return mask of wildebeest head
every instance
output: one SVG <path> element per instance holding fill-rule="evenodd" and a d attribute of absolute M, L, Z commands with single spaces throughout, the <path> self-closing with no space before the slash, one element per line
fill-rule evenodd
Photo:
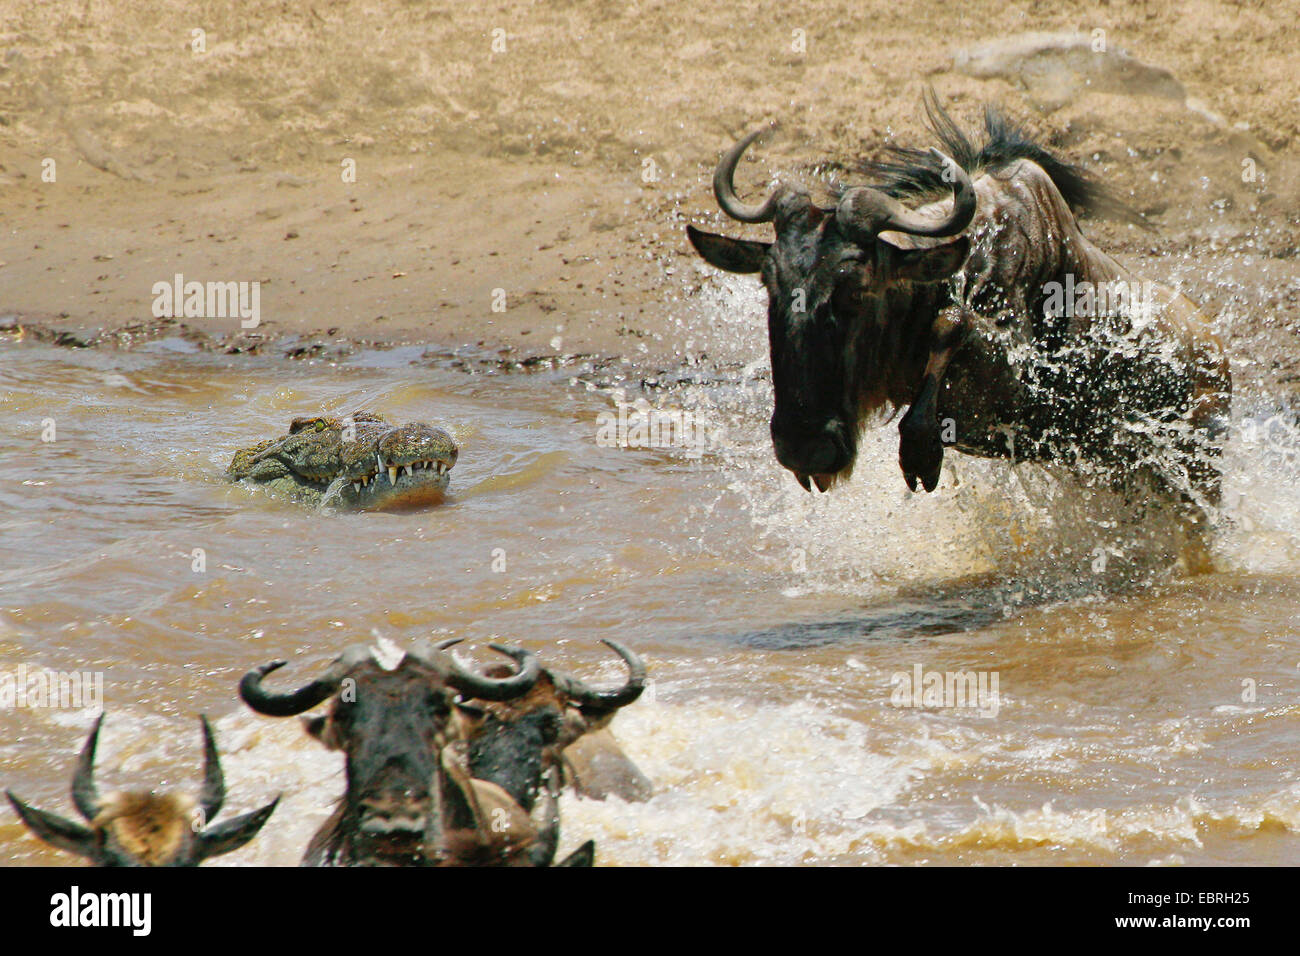
<path fill-rule="evenodd" d="M 638 700 L 646 685 L 646 667 L 640 657 L 620 643 L 607 639 L 602 642 L 616 652 L 628 668 L 628 677 L 620 688 L 597 689 L 568 674 L 545 668 L 529 693 L 504 703 L 489 703 L 475 708 L 478 717 L 467 722 L 469 765 L 474 777 L 499 784 L 527 811 L 532 811 L 547 771 L 561 766 L 561 753 L 583 735 L 607 727 L 618 710 Z M 641 780 L 639 771 L 631 770 Z"/>
<path fill-rule="evenodd" d="M 378 664 L 369 646 L 357 645 L 340 654 L 321 677 L 287 694 L 264 689 L 261 679 L 285 663 L 278 660 L 247 673 L 239 685 L 242 698 L 257 712 L 271 716 L 294 716 L 330 699 L 327 714 L 305 720 L 307 731 L 328 747 L 345 753 L 347 788 L 339 819 L 337 862 L 436 863 L 445 857 L 444 829 L 447 822 L 443 802 L 449 788 L 442 756 L 449 743 L 460 735 L 455 715 L 459 695 L 493 701 L 509 700 L 529 691 L 541 672 L 534 656 L 525 650 L 490 645 L 518 662 L 519 672 L 496 680 L 466 670 L 445 648 L 420 641 L 391 671 Z"/>
<path fill-rule="evenodd" d="M 951 212 L 940 220 L 918 213 L 879 189 L 858 186 L 845 191 L 833 209 L 816 206 L 804 188 L 781 184 L 760 205 L 746 205 L 737 198 L 733 181 L 735 168 L 745 149 L 766 131 L 760 129 L 742 139 L 721 158 L 712 183 L 721 210 L 738 222 L 774 224 L 775 242 L 756 242 L 707 233 L 688 226 L 689 240 L 704 259 L 716 267 L 736 273 L 759 273 L 769 295 L 769 336 L 775 405 L 770 428 L 777 459 L 810 491 L 810 479 L 823 491 L 852 470 L 863 412 L 883 405 L 894 370 L 877 367 L 890 350 L 884 344 L 898 339 L 903 318 L 888 306 L 895 291 L 909 284 L 944 281 L 960 267 L 970 248 L 965 236 L 945 244 L 893 243 L 880 236 L 883 231 L 930 238 L 956 236 L 970 224 L 976 209 L 975 193 L 968 174 L 944 154 L 932 149 L 954 194 Z"/>
<path fill-rule="evenodd" d="M 143 792 L 114 792 L 100 798 L 93 774 L 98 737 L 104 716 L 100 714 L 82 750 L 72 788 L 73 802 L 90 827 L 29 806 L 9 791 L 6 796 L 22 820 L 38 837 L 54 846 L 90 859 L 97 866 L 194 866 L 208 858 L 236 850 L 254 838 L 274 811 L 280 798 L 258 810 L 211 827 L 206 824 L 217 816 L 225 800 L 224 779 L 212 731 L 207 719 L 201 716 L 205 753 L 204 782 L 197 802 L 186 795 Z"/>

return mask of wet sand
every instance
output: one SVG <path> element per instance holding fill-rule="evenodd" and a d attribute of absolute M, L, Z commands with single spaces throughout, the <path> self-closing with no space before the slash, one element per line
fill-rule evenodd
<path fill-rule="evenodd" d="M 1297 105 L 1300 94 L 1285 8 L 1161 2 L 1086 11 L 980 0 L 965 4 L 815 2 L 780 12 L 757 4 L 328 4 L 269 15 L 245 2 L 210 3 L 200 23 L 183 3 L 112 2 L 62 8 L 5 0 L 7 51 L 0 65 L 0 180 L 6 195 L 0 250 L 0 316 L 61 341 L 128 344 L 178 329 L 151 314 L 153 283 L 173 279 L 262 282 L 261 326 L 251 331 L 219 318 L 180 320 L 186 334 L 220 348 L 328 355 L 371 341 L 478 347 L 515 360 L 570 354 L 616 356 L 650 371 L 673 369 L 685 360 L 741 361 L 726 335 L 679 335 L 679 312 L 714 281 L 685 242 L 684 222 L 719 223 L 707 180 L 718 155 L 741 132 L 775 119 L 783 132 L 741 171 L 742 188 L 757 189 L 778 172 L 817 183 L 817 173 L 844 169 L 890 140 L 927 145 L 918 107 L 923 86 L 932 84 L 962 123 L 977 124 L 984 103 L 995 103 L 1067 157 L 1084 163 L 1151 218 L 1156 233 L 1101 222 L 1087 227 L 1103 246 L 1158 280 L 1177 278 L 1213 313 L 1236 310 L 1230 334 L 1283 385 L 1297 372 L 1296 324 L 1274 320 L 1296 305 Z M 1113 68 L 1094 78 L 1061 66 L 1045 89 L 1034 64 L 1008 73 L 969 53 L 1004 37 L 1071 30 L 1135 57 L 1159 82 Z M 1266 282 L 1219 283 L 1188 257 L 1208 252 L 1242 254 L 1272 274 Z M 1184 98 L 1172 97 L 1159 71 L 1168 71 Z M 56 182 L 43 182 L 46 160 L 53 160 Z"/>

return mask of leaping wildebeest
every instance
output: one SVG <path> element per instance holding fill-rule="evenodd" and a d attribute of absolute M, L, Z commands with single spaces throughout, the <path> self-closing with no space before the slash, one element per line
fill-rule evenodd
<path fill-rule="evenodd" d="M 204 740 L 204 782 L 197 801 L 184 794 L 141 792 L 114 792 L 100 797 L 94 778 L 96 748 L 103 718 L 100 714 L 81 752 L 72 787 L 73 803 L 89 827 L 30 806 L 7 790 L 8 800 L 30 830 L 47 843 L 86 858 L 97 866 L 196 866 L 208 858 L 237 850 L 255 837 L 277 807 L 279 797 L 266 806 L 214 826 L 208 825 L 218 814 L 225 800 L 224 778 L 212 730 L 206 718 L 200 717 Z"/>
<path fill-rule="evenodd" d="M 1232 381 L 1224 352 L 1187 297 L 1137 277 L 1082 235 L 1074 211 L 1110 214 L 1141 221 L 1082 169 L 1059 160 L 991 109 L 985 111 L 987 140 L 978 151 L 931 94 L 925 101 L 928 124 L 945 151 L 893 147 L 886 161 L 864 164 L 877 184 L 837 189 L 834 206 L 820 207 L 803 187 L 780 183 L 762 202 L 752 206 L 737 199 L 733 178 L 739 159 L 765 129 L 747 135 L 725 153 L 715 170 L 713 189 L 723 213 L 742 223 L 773 223 L 775 242 L 749 241 L 688 229 L 690 241 L 706 262 L 730 272 L 760 274 L 769 296 L 768 327 L 775 404 L 770 426 L 776 458 L 807 489 L 828 490 L 853 471 L 860 430 L 878 413 L 907 408 L 899 423 L 899 460 L 907 486 L 932 491 L 938 484 L 945 444 L 974 456 L 1061 463 L 1122 490 L 1153 488 L 1159 501 L 1175 502 L 1188 537 L 1188 559 L 1202 562 L 1206 511 L 1220 500 L 1218 458 L 1227 423 Z"/>

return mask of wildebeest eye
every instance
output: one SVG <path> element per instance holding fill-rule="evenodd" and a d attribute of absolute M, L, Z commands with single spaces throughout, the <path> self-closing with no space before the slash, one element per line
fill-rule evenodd
<path fill-rule="evenodd" d="M 866 262 L 866 256 L 861 249 L 853 248 L 844 251 L 839 255 L 837 265 L 841 272 L 851 271 L 861 269 Z"/>
<path fill-rule="evenodd" d="M 432 712 L 439 715 L 446 715 L 450 710 L 450 705 L 445 695 L 433 690 L 429 690 L 426 694 L 425 705 Z"/>

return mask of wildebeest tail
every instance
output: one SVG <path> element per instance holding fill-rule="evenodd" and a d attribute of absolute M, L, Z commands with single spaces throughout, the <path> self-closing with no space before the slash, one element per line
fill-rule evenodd
<path fill-rule="evenodd" d="M 926 124 L 936 136 L 942 149 L 973 176 L 979 170 L 996 168 L 1022 158 L 1035 162 L 1046 172 L 1074 212 L 1132 223 L 1150 229 L 1150 224 L 1136 211 L 1080 166 L 1063 161 L 1033 140 L 1027 132 L 990 106 L 985 109 L 985 142 L 978 148 L 942 107 L 933 89 L 927 88 L 923 97 Z M 887 145 L 885 159 L 865 162 L 858 168 L 876 180 L 875 187 L 899 199 L 928 197 L 947 194 L 951 187 L 942 180 L 943 167 L 928 150 Z"/>

